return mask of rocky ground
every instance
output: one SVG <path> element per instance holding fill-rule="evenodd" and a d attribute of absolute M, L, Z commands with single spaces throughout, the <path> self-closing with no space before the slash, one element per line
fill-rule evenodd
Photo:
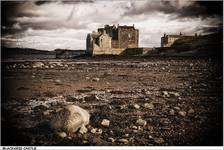
<path fill-rule="evenodd" d="M 2 99 L 1 106 L 2 145 L 106 145 L 130 145 L 141 146 L 145 145 L 149 146 L 158 145 L 222 145 L 222 63 L 218 62 L 214 59 L 202 58 L 140 58 L 136 59 L 110 59 L 109 61 L 96 59 L 83 59 L 72 61 L 40 61 L 2 62 Z M 62 107 L 69 104 L 74 104 L 83 108 L 89 112 L 91 116 L 89 125 L 87 126 L 88 132 L 84 134 L 79 133 L 71 134 L 63 132 L 55 132 L 49 126 L 52 115 Z"/>

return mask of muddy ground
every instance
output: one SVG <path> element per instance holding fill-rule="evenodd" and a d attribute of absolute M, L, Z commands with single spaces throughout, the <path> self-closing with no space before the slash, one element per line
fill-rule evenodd
<path fill-rule="evenodd" d="M 101 59 L 58 60 L 40 61 L 2 62 L 1 109 L 2 145 L 106 145 L 130 145 L 141 146 L 145 145 L 149 146 L 158 145 L 222 145 L 222 63 L 218 62 L 214 59 L 204 58 L 135 58 L 131 59 Z M 78 133 L 61 136 L 49 127 L 49 122 L 52 116 L 60 108 L 68 104 L 75 104 L 89 111 L 91 116 L 87 134 L 82 134 Z M 107 119 L 110 121 L 109 128 L 101 125 L 102 119 Z"/>

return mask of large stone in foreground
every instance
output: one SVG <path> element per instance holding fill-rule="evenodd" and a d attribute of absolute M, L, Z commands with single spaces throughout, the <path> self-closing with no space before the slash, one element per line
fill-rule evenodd
<path fill-rule="evenodd" d="M 79 131 L 80 133 L 84 133 L 87 132 L 86 125 L 89 124 L 89 120 L 90 116 L 88 112 L 87 111 L 83 109 L 78 106 L 74 105 L 68 105 L 54 115 L 50 123 L 51 128 L 55 129 L 56 130 L 60 130 L 65 131 L 71 133 L 75 132 L 79 129 L 80 129 Z"/>

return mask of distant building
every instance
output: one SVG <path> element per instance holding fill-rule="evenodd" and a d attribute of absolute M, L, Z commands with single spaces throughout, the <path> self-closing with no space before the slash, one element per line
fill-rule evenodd
<path fill-rule="evenodd" d="M 97 32 L 91 32 L 93 33 L 87 35 L 86 44 L 87 49 L 87 53 L 94 55 L 106 54 L 113 55 L 117 55 L 122 54 L 122 52 L 128 48 L 138 48 L 139 40 L 139 30 L 137 29 L 135 29 L 134 25 L 132 26 L 119 26 L 118 24 L 117 28 L 114 24 L 113 26 L 105 25 L 104 28 L 99 28 Z"/>
<path fill-rule="evenodd" d="M 62 59 L 66 59 L 73 58 L 87 54 L 86 53 L 86 51 L 84 50 L 71 50 L 61 49 L 57 49 L 55 50 L 56 56 L 56 58 Z"/>
<path fill-rule="evenodd" d="M 177 40 L 181 38 L 188 39 L 192 39 L 196 37 L 197 35 L 196 33 L 195 36 L 190 36 L 182 35 L 182 33 L 178 34 L 180 35 L 166 35 L 165 33 L 163 37 L 161 37 L 161 47 L 171 47 L 172 44 Z"/>

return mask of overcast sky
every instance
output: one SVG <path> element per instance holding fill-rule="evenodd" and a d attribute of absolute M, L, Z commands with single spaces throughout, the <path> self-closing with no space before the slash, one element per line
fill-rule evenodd
<path fill-rule="evenodd" d="M 2 11 L 1 32 L 2 30 L 1 41 L 2 46 L 32 48 L 44 50 L 53 50 L 57 48 L 68 49 L 86 49 L 86 38 L 87 34 L 107 24 L 111 25 L 115 24 L 126 25 L 131 25 L 135 24 L 135 28 L 139 29 L 140 35 L 139 34 L 140 47 L 155 47 L 160 46 L 160 40 L 164 32 L 168 34 L 178 34 L 181 32 L 187 35 L 191 35 L 197 32 L 205 34 L 217 31 L 222 27 L 222 1 L 199 1 L 177 0 L 168 1 L 144 0 L 135 1 L 127 0 L 108 1 L 104 0 L 93 1 L 89 0 L 84 2 L 75 0 L 77 1 L 39 1 L 1 2 Z"/>

